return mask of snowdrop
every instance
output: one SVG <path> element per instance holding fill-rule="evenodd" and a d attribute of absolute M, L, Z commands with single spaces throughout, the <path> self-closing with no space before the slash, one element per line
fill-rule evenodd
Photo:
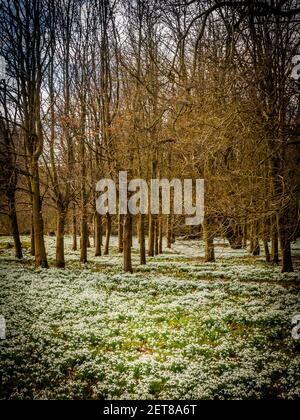
<path fill-rule="evenodd" d="M 300 312 L 299 301 L 299 267 L 293 275 L 282 275 L 278 269 L 268 268 L 259 261 L 255 265 L 242 258 L 233 261 L 225 259 L 213 264 L 204 265 L 190 258 L 182 241 L 179 245 L 180 255 L 174 253 L 152 260 L 146 268 L 138 267 L 134 275 L 122 275 L 119 256 L 91 260 L 90 265 L 84 270 L 76 263 L 76 254 L 67 250 L 66 259 L 72 263 L 64 270 L 36 270 L 30 265 L 31 257 L 27 255 L 26 264 L 15 266 L 9 249 L 0 258 L 0 312 L 7 321 L 7 339 L 0 342 L 1 398 L 21 399 L 84 398 L 141 399 L 229 399 L 278 398 L 295 399 L 300 397 L 299 343 L 292 339 L 290 322 L 293 315 Z M 46 238 L 50 254 L 55 256 L 55 240 Z M 97 269 L 100 260 L 102 269 Z"/>

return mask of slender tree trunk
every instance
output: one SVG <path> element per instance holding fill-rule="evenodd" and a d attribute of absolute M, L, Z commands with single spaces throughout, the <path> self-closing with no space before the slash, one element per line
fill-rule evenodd
<path fill-rule="evenodd" d="M 88 260 L 87 256 L 88 238 L 88 224 L 87 205 L 87 201 L 86 184 L 85 186 L 86 180 L 86 175 L 85 152 L 85 146 L 83 140 L 81 140 L 81 157 L 82 161 L 81 166 L 82 164 L 81 173 L 81 229 L 80 252 L 80 263 L 86 264 Z"/>
<path fill-rule="evenodd" d="M 253 250 L 252 255 L 255 256 L 259 256 L 260 254 L 260 246 L 259 241 L 257 237 L 254 237 L 253 240 Z"/>
<path fill-rule="evenodd" d="M 23 258 L 21 241 L 20 242 L 20 237 L 18 223 L 16 210 L 15 201 L 15 194 L 14 192 L 8 196 L 9 214 L 9 216 L 11 224 L 11 230 L 14 241 L 15 251 L 15 255 L 17 259 L 21 259 Z"/>
<path fill-rule="evenodd" d="M 236 249 L 242 249 L 243 247 L 243 232 L 242 227 L 239 223 L 236 227 Z"/>
<path fill-rule="evenodd" d="M 93 241 L 93 245 L 95 249 L 96 247 L 96 226 L 95 217 L 96 217 L 94 213 L 93 222 L 93 226 L 92 224 L 93 228 L 92 233 Z"/>
<path fill-rule="evenodd" d="M 83 138 L 81 140 L 81 148 L 80 152 L 81 162 L 81 228 L 80 251 L 80 262 L 85 265 L 88 261 L 87 255 L 88 239 L 88 224 L 87 203 L 86 180 L 86 155 L 85 146 Z M 83 123 L 82 123 L 84 128 L 84 121 Z"/>
<path fill-rule="evenodd" d="M 247 233 L 248 235 L 247 229 L 247 225 L 246 222 L 243 226 L 243 248 L 245 248 L 246 249 L 248 244 L 247 241 Z"/>
<path fill-rule="evenodd" d="M 131 214 L 128 213 L 128 214 L 124 216 L 124 235 L 123 256 L 123 267 L 125 272 L 127 272 L 132 273 L 133 271 L 132 267 L 131 252 L 131 247 L 132 227 L 132 218 Z"/>
<path fill-rule="evenodd" d="M 154 257 L 155 245 L 154 247 L 155 235 L 155 220 L 153 215 L 151 214 L 149 214 L 149 228 L 148 247 L 148 256 L 150 257 Z"/>
<path fill-rule="evenodd" d="M 163 220 L 162 215 L 159 220 L 159 240 L 158 249 L 158 253 L 161 254 L 163 253 Z"/>
<path fill-rule="evenodd" d="M 101 248 L 103 245 L 103 219 L 101 215 L 101 229 L 100 242 Z"/>
<path fill-rule="evenodd" d="M 87 159 L 85 139 L 86 137 L 86 129 L 87 107 L 87 76 L 84 72 L 83 83 L 81 87 L 82 91 L 80 95 L 80 108 L 81 113 L 80 120 L 80 135 L 79 139 L 80 143 L 79 152 L 80 150 L 80 156 L 79 156 L 81 164 L 80 182 L 81 184 L 81 237 L 80 246 L 81 244 L 80 261 L 81 263 L 86 264 L 88 260 L 87 254 L 88 240 L 88 196 L 86 183 L 87 181 L 87 165 L 88 159 Z"/>
<path fill-rule="evenodd" d="M 82 139 L 81 151 L 82 165 L 82 170 L 81 168 L 82 173 L 81 186 L 81 228 L 80 251 L 80 262 L 84 264 L 88 262 L 87 254 L 88 238 L 88 226 L 87 203 L 87 197 L 85 184 L 86 180 L 85 151 L 85 146 Z"/>
<path fill-rule="evenodd" d="M 278 243 L 279 239 L 278 238 L 278 233 L 277 224 L 274 219 L 272 224 L 271 231 L 272 240 L 271 249 L 271 262 L 274 264 L 278 265 L 279 263 L 279 247 Z"/>
<path fill-rule="evenodd" d="M 254 224 L 252 221 L 250 231 L 250 253 L 253 254 L 255 246 L 254 237 Z"/>
<path fill-rule="evenodd" d="M 35 256 L 35 244 L 34 233 L 34 229 L 33 214 L 31 216 L 31 255 L 34 256 Z"/>
<path fill-rule="evenodd" d="M 106 215 L 106 235 L 105 246 L 104 255 L 109 255 L 110 236 L 111 234 L 111 216 L 108 212 Z"/>
<path fill-rule="evenodd" d="M 66 219 L 65 210 L 63 209 L 58 209 L 57 220 L 57 226 L 56 247 L 56 267 L 59 268 L 65 268 L 64 246 L 64 239 L 65 227 Z"/>
<path fill-rule="evenodd" d="M 259 224 L 258 221 L 254 222 L 252 234 L 254 236 L 252 237 L 253 245 L 252 255 L 255 256 L 259 256 L 260 254 L 259 234 Z"/>
<path fill-rule="evenodd" d="M 90 235 L 91 231 L 90 233 L 90 227 L 88 223 L 87 228 L 87 248 L 91 248 Z"/>
<path fill-rule="evenodd" d="M 72 249 L 73 251 L 77 251 L 77 228 L 76 211 L 76 207 L 75 203 L 73 203 L 72 214 L 72 228 L 73 242 Z"/>
<path fill-rule="evenodd" d="M 171 249 L 172 245 L 172 239 L 173 235 L 172 231 L 173 227 L 172 218 L 172 214 L 168 215 L 167 224 L 167 248 L 170 249 Z"/>
<path fill-rule="evenodd" d="M 269 225 L 269 221 L 265 219 L 263 228 L 264 244 L 265 258 L 267 263 L 270 263 L 271 261 L 271 257 L 268 243 L 270 238 Z"/>
<path fill-rule="evenodd" d="M 291 246 L 289 234 L 288 230 L 289 220 L 289 208 L 282 208 L 278 210 L 277 217 L 277 229 L 280 246 L 281 250 L 282 270 L 283 273 L 288 272 L 293 272 L 293 265 L 291 251 Z M 282 172 L 284 164 L 285 151 L 284 148 L 281 152 L 281 157 L 275 156 L 272 161 L 272 180 L 273 184 L 272 186 L 273 192 L 275 196 L 282 196 L 284 192 L 282 185 L 282 179 L 285 179 L 282 176 Z"/>
<path fill-rule="evenodd" d="M 88 260 L 87 255 L 87 244 L 88 234 L 87 217 L 87 213 L 86 208 L 84 205 L 82 209 L 81 228 L 80 248 L 81 253 L 80 254 L 80 262 L 84 264 L 86 264 Z"/>
<path fill-rule="evenodd" d="M 124 232 L 124 226 L 123 215 L 119 215 L 118 220 L 118 239 L 119 253 L 123 253 L 123 244 L 124 240 L 123 236 Z"/>
<path fill-rule="evenodd" d="M 270 263 L 271 261 L 271 257 L 269 247 L 268 241 L 264 240 L 264 244 L 265 258 L 267 263 Z"/>
<path fill-rule="evenodd" d="M 214 233 L 213 233 L 210 219 L 206 216 L 204 219 L 203 228 L 203 233 L 205 244 L 205 262 L 215 262 L 214 238 Z"/>
<path fill-rule="evenodd" d="M 32 176 L 31 181 L 31 185 L 33 197 L 32 196 L 33 210 L 34 233 L 35 245 L 35 266 L 37 267 L 48 268 L 48 264 L 47 259 L 44 238 L 44 227 L 43 222 L 40 189 L 39 171 L 38 164 L 38 160 L 32 157 L 31 168 L 31 172 Z"/>
<path fill-rule="evenodd" d="M 294 272 L 293 266 L 291 250 L 291 243 L 289 238 L 288 229 L 285 224 L 288 220 L 288 215 L 283 213 L 284 214 L 279 215 L 278 220 L 278 227 L 280 246 L 281 250 L 282 266 L 282 273 Z"/>
<path fill-rule="evenodd" d="M 102 219 L 99 213 L 96 210 L 95 217 L 95 255 L 96 257 L 100 257 L 102 254 L 101 250 L 102 226 Z"/>
<path fill-rule="evenodd" d="M 159 253 L 159 224 L 158 215 L 155 219 L 154 230 L 154 253 L 156 257 Z"/>
<path fill-rule="evenodd" d="M 141 238 L 140 229 L 140 217 L 139 219 L 139 223 L 138 221 L 136 225 L 136 229 L 137 235 L 138 245 L 140 245 L 140 236 Z"/>
<path fill-rule="evenodd" d="M 145 265 L 146 263 L 146 254 L 145 235 L 145 216 L 142 214 L 140 214 L 139 221 L 139 233 L 140 251 L 140 263 L 141 265 Z"/>
<path fill-rule="evenodd" d="M 171 238 L 172 244 L 175 244 L 176 240 L 175 223 L 175 217 L 173 214 L 172 229 L 172 236 Z"/>

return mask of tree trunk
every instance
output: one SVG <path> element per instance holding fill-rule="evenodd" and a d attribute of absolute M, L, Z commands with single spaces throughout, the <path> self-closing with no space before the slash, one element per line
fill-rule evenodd
<path fill-rule="evenodd" d="M 106 235 L 105 248 L 104 255 L 109 255 L 110 236 L 111 234 L 111 216 L 108 212 L 106 215 Z"/>
<path fill-rule="evenodd" d="M 159 221 L 158 217 L 155 218 L 154 231 L 154 253 L 156 257 L 159 253 Z"/>
<path fill-rule="evenodd" d="M 90 233 L 90 227 L 88 223 L 87 230 L 87 248 L 91 248 L 90 235 L 91 231 Z"/>
<path fill-rule="evenodd" d="M 34 256 L 35 256 L 35 244 L 34 233 L 34 229 L 33 214 L 31 216 L 31 255 Z"/>
<path fill-rule="evenodd" d="M 77 228 L 76 211 L 76 207 L 75 203 L 73 203 L 72 216 L 72 228 L 73 242 L 72 249 L 73 251 L 77 251 Z"/>
<path fill-rule="evenodd" d="M 250 253 L 253 254 L 254 249 L 255 245 L 254 240 L 254 225 L 255 224 L 251 223 L 250 234 Z"/>
<path fill-rule="evenodd" d="M 118 222 L 118 239 L 119 253 L 123 253 L 123 244 L 124 240 L 123 236 L 124 232 L 124 226 L 123 215 L 119 215 Z"/>
<path fill-rule="evenodd" d="M 267 263 L 270 263 L 271 261 L 271 257 L 268 243 L 270 239 L 269 225 L 269 221 L 265 219 L 263 228 L 264 244 L 265 258 Z"/>
<path fill-rule="evenodd" d="M 81 223 L 81 230 L 80 249 L 81 253 L 80 254 L 80 261 L 81 263 L 86 264 L 88 260 L 87 255 L 87 243 L 88 235 L 87 216 L 87 212 L 85 204 L 84 203 L 82 208 Z"/>
<path fill-rule="evenodd" d="M 132 273 L 133 271 L 132 267 L 131 254 L 131 247 L 132 227 L 132 215 L 128 214 L 124 216 L 124 234 L 123 255 L 123 267 L 125 272 L 127 272 Z"/>
<path fill-rule="evenodd" d="M 101 244 L 102 232 L 102 219 L 99 213 L 96 210 L 95 217 L 95 255 L 96 257 L 100 257 L 102 255 L 101 248 L 102 242 Z"/>
<path fill-rule="evenodd" d="M 293 265 L 291 251 L 291 244 L 288 233 L 288 229 L 285 224 L 288 220 L 288 215 L 284 214 L 280 214 L 278 218 L 278 230 L 280 243 L 282 263 L 282 273 L 294 272 Z"/>
<path fill-rule="evenodd" d="M 273 221 L 271 231 L 272 240 L 271 253 L 271 262 L 274 264 L 278 265 L 279 263 L 279 258 L 278 233 L 277 225 L 273 219 Z"/>
<path fill-rule="evenodd" d="M 257 237 L 254 237 L 253 244 L 253 250 L 252 255 L 255 256 L 259 256 L 260 254 L 260 246 L 259 241 Z"/>
<path fill-rule="evenodd" d="M 145 236 L 145 216 L 142 214 L 140 214 L 139 221 L 139 234 L 140 252 L 140 264 L 142 265 L 146 265 L 146 255 Z"/>
<path fill-rule="evenodd" d="M 211 222 L 209 218 L 205 217 L 203 225 L 203 233 L 205 244 L 205 262 L 215 262 L 214 240 L 214 235 L 211 226 Z"/>
<path fill-rule="evenodd" d="M 277 215 L 277 229 L 280 246 L 281 250 L 282 268 L 282 273 L 289 272 L 293 272 L 293 265 L 291 251 L 291 246 L 289 234 L 288 230 L 289 220 L 289 208 L 279 208 Z M 273 185 L 272 185 L 274 196 L 282 196 L 284 193 L 282 185 L 282 179 L 284 179 L 282 173 L 284 165 L 284 161 L 285 153 L 284 148 L 281 153 L 281 157 L 275 156 L 272 161 L 272 179 Z"/>
<path fill-rule="evenodd" d="M 168 215 L 167 224 L 167 248 L 170 249 L 171 249 L 172 245 L 172 239 L 173 235 L 172 231 L 173 227 L 172 219 L 172 215 Z"/>
<path fill-rule="evenodd" d="M 136 224 L 136 229 L 137 235 L 138 245 L 140 245 L 140 236 L 141 238 L 140 229 L 140 224 L 138 221 Z M 140 219 L 139 220 L 140 222 Z"/>
<path fill-rule="evenodd" d="M 173 220 L 172 224 L 173 222 L 172 231 L 172 236 L 171 238 L 172 244 L 175 244 L 176 240 L 175 223 L 175 221 L 174 217 L 176 216 L 173 216 Z"/>
<path fill-rule="evenodd" d="M 65 211 L 62 209 L 58 209 L 57 220 L 57 226 L 56 247 L 56 267 L 59 268 L 65 268 L 64 247 L 64 238 L 66 217 L 65 216 Z"/>
<path fill-rule="evenodd" d="M 269 247 L 268 241 L 264 240 L 264 244 L 265 258 L 267 263 L 270 263 L 271 261 L 271 257 Z"/>
<path fill-rule="evenodd" d="M 31 181 L 32 194 L 33 214 L 34 231 L 35 249 L 35 267 L 49 268 L 47 260 L 44 238 L 44 227 L 43 222 L 40 189 L 39 171 L 38 164 L 38 160 L 32 157 L 31 168 L 31 172 L 32 176 Z"/>
<path fill-rule="evenodd" d="M 246 249 L 248 244 L 247 241 L 247 225 L 246 222 L 243 226 L 243 241 L 242 239 L 243 244 L 243 248 L 245 248 Z"/>
<path fill-rule="evenodd" d="M 154 253 L 155 249 L 154 247 L 155 233 L 155 220 L 153 215 L 151 214 L 149 214 L 149 228 L 148 247 L 148 256 L 150 257 L 154 257 Z"/>
<path fill-rule="evenodd" d="M 159 254 L 162 254 L 163 252 L 163 222 L 162 215 L 159 220 L 159 239 L 158 250 Z"/>
<path fill-rule="evenodd" d="M 259 234 L 259 225 L 257 221 L 255 222 L 254 222 L 252 234 L 253 235 L 252 240 L 252 248 L 253 246 L 252 255 L 255 256 L 259 256 L 260 254 Z"/>
<path fill-rule="evenodd" d="M 15 193 L 13 192 L 8 198 L 9 212 L 9 216 L 11 224 L 11 230 L 14 241 L 15 251 L 15 255 L 17 259 L 21 259 L 23 258 L 21 241 L 20 240 L 19 230 L 17 216 L 15 202 Z"/>

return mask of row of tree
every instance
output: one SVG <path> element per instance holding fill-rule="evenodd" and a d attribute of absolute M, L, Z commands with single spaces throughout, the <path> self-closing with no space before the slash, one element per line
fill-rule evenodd
<path fill-rule="evenodd" d="M 102 254 L 103 219 L 96 211 L 96 183 L 101 177 L 117 180 L 119 171 L 127 170 L 131 177 L 147 179 L 160 178 L 204 178 L 206 182 L 206 209 L 202 232 L 206 246 L 206 261 L 214 261 L 214 238 L 220 235 L 228 238 L 232 247 L 246 247 L 249 240 L 252 254 L 259 255 L 262 242 L 267 261 L 278 264 L 281 259 L 283 272 L 293 271 L 291 243 L 299 234 L 299 139 L 300 107 L 299 84 L 292 77 L 293 59 L 299 52 L 299 10 L 296 0 L 248 1 L 192 0 L 2 0 L 0 7 L 0 54 L 6 62 L 6 73 L 1 82 L 0 144 L 1 148 L 1 212 L 9 216 L 17 257 L 22 257 L 17 215 L 30 205 L 32 248 L 37 266 L 48 267 L 44 238 L 44 214 L 50 207 L 56 211 L 56 266 L 65 267 L 64 238 L 66 232 L 73 232 L 73 250 L 77 249 L 77 234 L 80 233 L 80 261 L 86 263 L 90 233 L 94 235 L 96 257 Z M 146 263 L 146 230 L 148 230 L 148 256 L 162 252 L 164 234 L 170 247 L 175 239 L 175 234 L 198 235 L 199 229 L 183 230 L 183 219 L 174 215 L 128 215 L 118 217 L 119 250 L 124 253 L 124 271 L 132 271 L 131 256 L 133 230 L 136 228 L 139 239 L 141 265 Z M 115 220 L 108 213 L 105 218 L 106 236 L 104 253 L 108 254 L 110 237 Z"/>

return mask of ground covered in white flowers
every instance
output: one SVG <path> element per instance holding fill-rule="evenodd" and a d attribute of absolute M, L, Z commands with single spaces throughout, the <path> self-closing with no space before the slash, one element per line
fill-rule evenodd
<path fill-rule="evenodd" d="M 179 241 L 173 251 L 153 259 L 144 267 L 138 266 L 138 253 L 134 253 L 135 274 L 131 275 L 122 274 L 121 257 L 114 246 L 110 257 L 95 258 L 90 250 L 90 262 L 83 268 L 78 262 L 78 253 L 70 251 L 70 239 L 66 240 L 67 256 L 66 270 L 34 270 L 28 250 L 22 263 L 15 262 L 12 250 L 6 247 L 9 238 L 0 238 L 0 314 L 4 316 L 7 324 L 6 340 L 0 340 L 0 395 L 2 399 L 212 399 L 286 398 L 295 399 L 300 398 L 300 342 L 291 337 L 291 321 L 293 316 L 300 313 L 299 297 L 300 269 L 296 260 L 296 273 L 282 276 L 279 268 L 265 265 L 262 258 L 250 258 L 245 251 L 233 251 L 224 243 L 219 243 L 217 249 L 218 261 L 214 264 L 203 264 L 203 243 Z M 47 238 L 49 261 L 53 263 L 55 252 L 55 238 Z M 22 238 L 24 248 L 29 247 L 29 238 Z M 294 245 L 294 255 L 299 255 L 299 244 Z"/>

